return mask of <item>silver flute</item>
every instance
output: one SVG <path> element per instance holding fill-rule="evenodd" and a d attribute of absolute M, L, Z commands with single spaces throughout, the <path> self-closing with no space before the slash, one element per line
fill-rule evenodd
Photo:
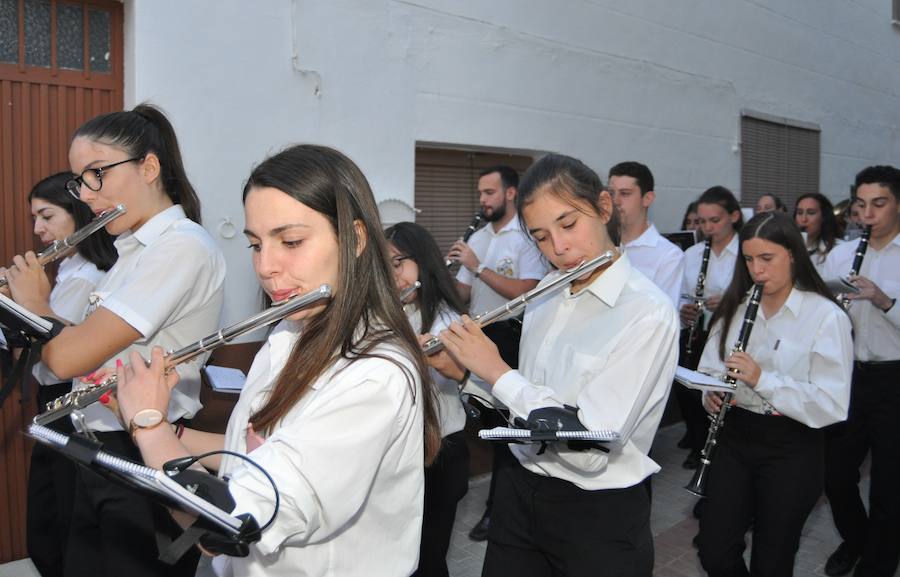
<path fill-rule="evenodd" d="M 484 218 L 483 212 L 479 210 L 475 215 L 463 234 L 462 239 L 463 242 L 467 242 L 478 228 Z M 445 265 L 448 267 L 452 266 L 453 262 L 455 262 L 448 258 L 445 261 Z"/>
<path fill-rule="evenodd" d="M 734 395 L 732 392 L 727 392 L 724 397 L 717 413 L 711 419 L 707 439 L 701 453 L 700 463 L 691 480 L 685 487 L 689 492 L 700 497 L 706 497 L 705 485 L 708 475 L 708 468 L 712 462 L 712 457 L 717 444 L 718 436 L 724 425 L 726 414 L 729 409 Z M 763 284 L 755 284 L 751 291 L 742 324 L 740 328 L 737 340 L 730 353 L 746 351 L 749 339 L 757 314 L 763 288 Z M 737 380 L 730 370 L 723 379 L 728 384 L 735 385 Z"/>
<path fill-rule="evenodd" d="M 554 293 L 570 284 L 581 277 L 611 262 L 616 256 L 616 251 L 607 251 L 589 261 L 583 263 L 577 267 L 569 270 L 555 279 L 542 286 L 537 287 L 502 305 L 490 311 L 482 313 L 471 319 L 482 327 L 515 315 L 530 301 L 541 296 Z M 443 343 L 435 336 L 428 340 L 423 346 L 423 354 L 432 355 L 443 349 Z"/>
<path fill-rule="evenodd" d="M 305 308 L 331 298 L 332 290 L 329 285 L 324 284 L 311 292 L 284 300 L 247 319 L 220 330 L 192 344 L 175 351 L 168 352 L 165 357 L 166 372 L 173 370 L 176 365 L 189 361 L 227 343 L 236 338 L 259 328 L 273 324 Z M 47 404 L 45 412 L 34 416 L 33 423 L 40 425 L 46 425 L 64 416 L 76 413 L 99 400 L 105 395 L 115 390 L 117 385 L 117 378 L 114 373 L 98 384 L 70 392 Z M 72 420 L 77 423 L 81 421 L 77 416 Z M 83 432 L 76 423 L 76 428 Z"/>
<path fill-rule="evenodd" d="M 415 283 L 405 289 L 400 293 L 399 297 L 401 304 L 421 287 L 421 281 L 415 281 Z"/>
<path fill-rule="evenodd" d="M 126 208 L 124 204 L 118 204 L 112 209 L 104 213 L 86 225 L 65 238 L 61 240 L 56 240 L 47 248 L 37 255 L 38 262 L 43 266 L 67 255 L 73 251 L 79 243 L 106 226 L 106 225 L 126 212 Z M 0 287 L 5 286 L 8 282 L 5 276 L 0 278 Z"/>

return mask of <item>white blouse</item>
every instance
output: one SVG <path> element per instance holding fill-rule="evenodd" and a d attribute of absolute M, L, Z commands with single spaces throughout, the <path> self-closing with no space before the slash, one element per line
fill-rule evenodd
<path fill-rule="evenodd" d="M 52 311 L 59 317 L 71 323 L 80 323 L 83 319 L 83 315 L 89 301 L 89 295 L 101 281 L 105 273 L 97 268 L 94 264 L 76 252 L 60 262 L 55 283 L 50 295 L 49 305 Z M 38 362 L 33 366 L 32 373 L 39 384 L 44 385 L 58 384 L 61 380 L 42 362 Z"/>
<path fill-rule="evenodd" d="M 510 445 L 511 450 L 526 469 L 538 474 L 568 480 L 582 489 L 591 490 L 631 487 L 660 469 L 648 454 L 665 406 L 675 369 L 678 352 L 678 321 L 670 299 L 655 284 L 634 268 L 625 253 L 588 286 L 573 295 L 569 288 L 530 302 L 526 307 L 518 370 L 507 371 L 494 385 L 493 394 L 511 409 L 512 415 L 525 418 L 532 410 L 543 407 L 568 405 L 577 407 L 579 420 L 589 429 L 613 429 L 621 434 L 621 442 L 611 446 L 608 454 L 598 450 L 572 451 L 563 444 L 552 444 L 539 456 L 540 445 Z M 554 271 L 541 282 L 546 282 L 560 274 Z"/>
<path fill-rule="evenodd" d="M 417 565 L 422 522 L 424 489 L 423 420 L 421 385 L 412 361 L 394 345 L 380 344 L 372 352 L 390 358 L 363 358 L 350 363 L 342 359 L 319 378 L 261 446 L 248 455 L 272 475 L 280 491 L 281 501 L 277 517 L 245 558 L 217 557 L 212 563 L 219 575 L 274 577 L 328 576 L 393 577 L 412 574 Z M 298 324 L 285 320 L 277 325 L 256 357 L 227 428 L 225 449 L 246 454 L 246 429 L 251 416 L 262 407 L 298 339 Z M 270 482 L 257 470 L 232 457 L 223 457 L 220 475 L 230 475 L 229 488 L 237 504 L 233 514 L 251 513 L 261 526 L 271 517 L 275 501 Z"/>
<path fill-rule="evenodd" d="M 868 300 L 853 300 L 848 310 L 855 328 L 855 359 L 859 361 L 887 361 L 900 360 L 900 305 L 896 304 L 886 313 L 876 307 Z M 900 234 L 879 251 L 869 246 L 862 263 L 860 275 L 872 280 L 889 298 L 900 298 Z M 858 239 L 835 247 L 827 256 L 823 279 L 830 280 L 847 277 L 859 243 Z"/>
<path fill-rule="evenodd" d="M 119 317 L 142 335 L 138 340 L 106 361 L 102 366 L 114 367 L 116 358 L 128 363 L 130 351 L 137 351 L 147 360 L 154 346 L 160 346 L 167 350 L 175 350 L 193 343 L 217 330 L 224 298 L 225 261 L 221 251 L 203 227 L 187 218 L 181 206 L 176 204 L 154 216 L 136 231 L 120 235 L 114 243 L 118 252 L 118 260 L 92 294 L 85 317 L 101 306 Z M 179 383 L 173 391 L 169 406 L 168 421 L 173 422 L 183 417 L 191 417 L 199 410 L 200 370 L 206 356 L 179 366 Z M 122 426 L 112 412 L 99 405 L 92 405 L 83 411 L 92 431 L 121 431 Z M 72 383 L 75 389 L 86 386 L 76 378 Z"/>
<path fill-rule="evenodd" d="M 738 379 L 734 399 L 739 407 L 761 414 L 779 413 L 813 428 L 819 428 L 846 419 L 849 405 L 850 383 L 853 365 L 853 348 L 850 318 L 834 303 L 816 294 L 794 288 L 779 311 L 768 320 L 760 307 L 748 341 L 747 352 L 763 371 L 755 390 Z M 712 328 L 697 369 L 712 374 L 724 374 L 725 369 L 718 350 L 722 324 L 720 320 Z M 746 309 L 746 301 L 736 311 L 727 332 L 726 359 L 737 339 Z"/>
<path fill-rule="evenodd" d="M 711 250 L 708 264 L 703 296 L 711 296 L 722 295 L 728 287 L 732 278 L 739 249 L 738 242 L 738 236 L 736 232 L 730 241 L 719 255 L 716 255 L 715 250 Z M 693 296 L 696 286 L 702 262 L 702 257 L 704 250 L 704 243 L 701 242 L 692 246 L 685 251 L 684 274 L 681 294 Z M 681 305 L 690 301 L 686 298 L 682 298 Z"/>
<path fill-rule="evenodd" d="M 435 368 L 430 368 L 429 372 L 435 385 L 437 393 L 441 438 L 465 429 L 466 415 L 459 396 L 459 382 L 441 375 Z M 442 307 L 436 315 L 431 328 L 425 332 L 435 335 L 448 328 L 453 321 L 459 320 L 460 315 L 446 307 Z M 404 306 L 410 323 L 417 334 L 421 331 L 421 311 L 415 304 Z"/>

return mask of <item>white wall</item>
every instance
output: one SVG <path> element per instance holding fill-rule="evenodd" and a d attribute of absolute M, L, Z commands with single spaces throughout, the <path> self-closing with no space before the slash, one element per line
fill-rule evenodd
<path fill-rule="evenodd" d="M 217 222 L 229 216 L 241 230 L 240 188 L 252 165 L 292 141 L 331 144 L 353 157 L 369 178 L 379 199 L 396 198 L 413 203 L 415 143 L 532 151 L 558 151 L 581 158 L 603 175 L 614 162 L 631 159 L 647 162 L 657 178 L 657 199 L 653 216 L 663 230 L 676 228 L 686 203 L 714 183 L 740 191 L 739 114 L 744 108 L 818 124 L 822 129 L 821 191 L 837 199 L 844 194 L 856 171 L 871 163 L 900 162 L 900 31 L 890 25 L 890 2 L 823 3 L 817 0 L 589 0 L 405 0 L 216 0 L 131 0 L 126 3 L 126 106 L 150 98 L 170 112 L 181 138 L 188 169 L 201 192 L 207 226 L 215 233 Z M 254 308 L 256 290 L 241 234 L 230 240 L 219 238 L 230 265 L 226 322 L 236 320 Z"/>

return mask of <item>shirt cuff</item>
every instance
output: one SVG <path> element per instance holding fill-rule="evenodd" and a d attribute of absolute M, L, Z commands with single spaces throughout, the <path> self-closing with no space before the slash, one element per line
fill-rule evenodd
<path fill-rule="evenodd" d="M 896 328 L 900 331 L 900 305 L 895 301 L 892 307 L 885 313 L 884 313 L 888 321 Z"/>
<path fill-rule="evenodd" d="M 144 338 L 153 333 L 154 328 L 151 322 L 147 320 L 133 309 L 121 302 L 113 298 L 105 300 L 100 305 L 113 313 L 140 333 Z"/>
<path fill-rule="evenodd" d="M 500 377 L 495 383 L 491 391 L 492 395 L 510 409 L 514 413 L 518 416 L 527 417 L 527 412 L 523 412 L 522 407 L 515 407 L 515 402 L 520 396 L 521 390 L 525 387 L 530 385 L 529 381 L 516 370 L 509 370 Z"/>
<path fill-rule="evenodd" d="M 762 371 L 757 384 L 755 388 L 753 388 L 757 393 L 768 401 L 771 401 L 779 381 L 774 375 L 774 374 L 768 371 Z"/>

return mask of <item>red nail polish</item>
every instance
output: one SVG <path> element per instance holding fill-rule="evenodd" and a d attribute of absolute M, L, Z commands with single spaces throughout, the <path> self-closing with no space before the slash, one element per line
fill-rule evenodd
<path fill-rule="evenodd" d="M 109 393 L 105 393 L 99 398 L 99 402 L 104 405 L 107 405 L 110 401 L 110 395 Z"/>
<path fill-rule="evenodd" d="M 117 359 L 116 362 L 116 364 L 117 368 L 121 368 L 123 365 L 123 361 L 122 363 L 121 359 Z"/>

